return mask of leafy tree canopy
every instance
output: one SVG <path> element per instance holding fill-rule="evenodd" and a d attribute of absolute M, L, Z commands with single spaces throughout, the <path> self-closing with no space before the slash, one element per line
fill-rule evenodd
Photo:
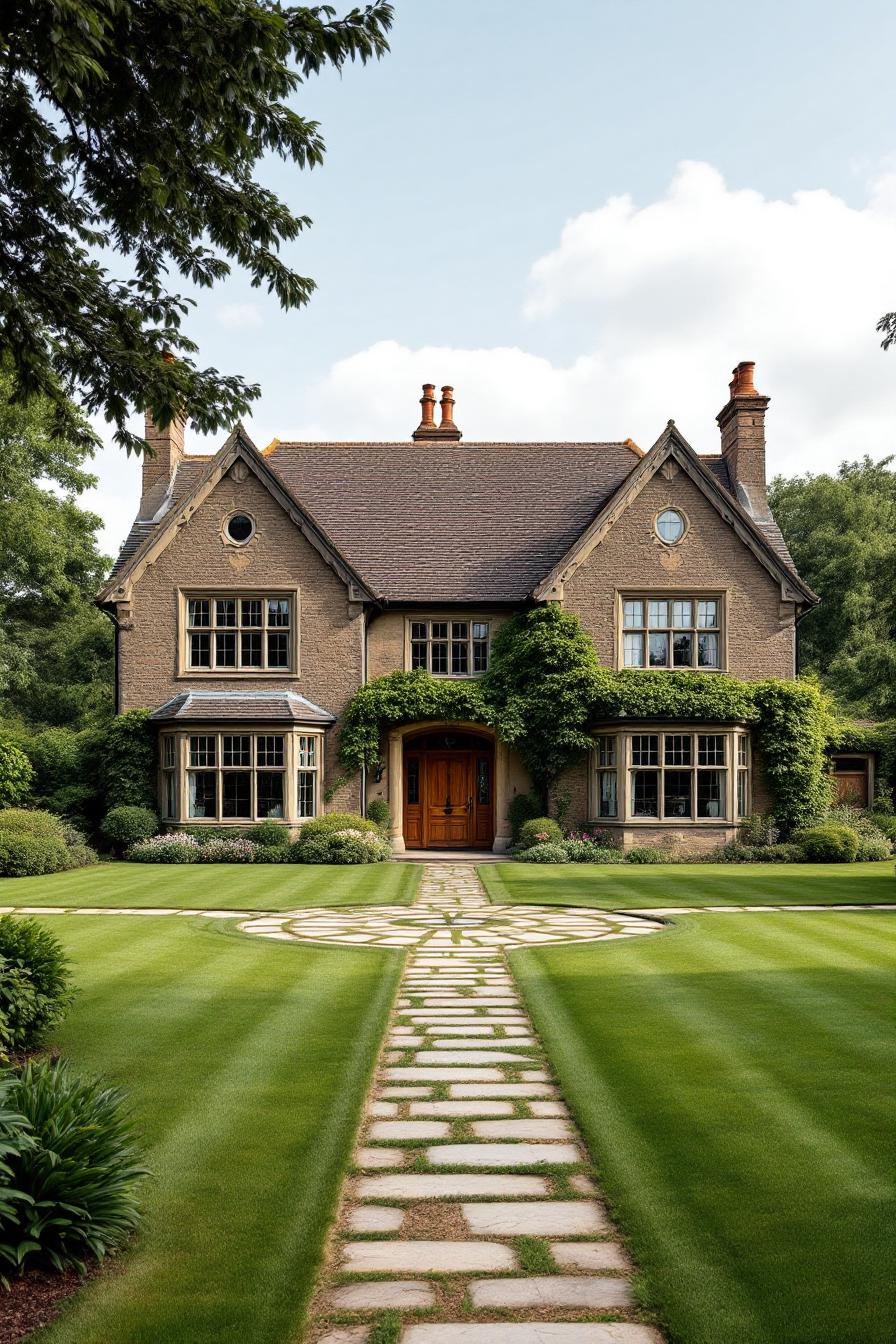
<path fill-rule="evenodd" d="M 800 572 L 822 598 L 822 605 L 802 620 L 799 631 L 802 668 L 817 672 L 842 701 L 858 712 L 880 717 L 896 716 L 896 473 L 892 470 L 893 457 L 877 463 L 866 457 L 860 461 L 842 464 L 835 477 L 827 474 L 775 479 L 770 491 L 771 504 Z"/>
<path fill-rule="evenodd" d="M 314 282 L 290 269 L 278 252 L 311 222 L 294 213 L 255 177 L 260 162 L 269 153 L 308 169 L 322 162 L 324 147 L 318 124 L 300 115 L 288 101 L 309 76 L 356 59 L 366 62 L 385 53 L 393 6 L 380 0 L 338 17 L 330 5 L 291 6 L 267 0 L 8 0 L 0 10 L 0 349 L 11 359 L 20 395 L 48 397 L 58 424 L 71 441 L 89 442 L 90 430 L 72 410 L 69 395 L 115 422 L 117 442 L 139 452 L 144 442 L 126 431 L 125 418 L 131 406 L 148 407 L 162 427 L 185 405 L 199 431 L 212 432 L 242 415 L 260 390 L 236 376 L 196 367 L 190 356 L 197 348 L 180 328 L 190 302 L 168 288 L 169 271 L 202 288 L 226 277 L 233 260 L 288 309 L 307 303 Z M 116 275 L 105 264 L 110 249 L 116 252 Z"/>

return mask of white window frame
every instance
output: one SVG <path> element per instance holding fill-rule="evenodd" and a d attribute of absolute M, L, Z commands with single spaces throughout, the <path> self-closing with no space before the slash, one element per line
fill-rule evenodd
<path fill-rule="evenodd" d="M 422 668 L 440 679 L 474 679 L 483 676 L 489 667 L 493 624 L 491 617 L 449 615 L 409 615 L 405 627 L 405 665 L 407 670 Z M 448 667 L 445 671 L 434 665 L 434 650 L 434 646 L 445 647 Z M 466 649 L 466 670 L 454 671 L 455 647 Z M 466 627 L 466 635 L 455 633 L 460 627 Z M 445 635 L 434 632 L 445 627 Z M 421 649 L 424 653 L 425 661 L 420 660 Z"/>
<path fill-rule="evenodd" d="M 232 676 L 241 680 L 257 677 L 265 679 L 280 677 L 297 678 L 300 674 L 299 652 L 300 594 L 298 588 L 286 589 L 273 586 L 254 587 L 246 585 L 231 589 L 191 588 L 178 590 L 178 676 L 182 678 L 214 678 L 218 680 Z M 236 664 L 216 664 L 216 633 L 235 635 Z M 269 648 L 268 634 L 286 633 L 287 661 L 285 666 L 268 666 Z M 261 664 L 242 664 L 242 633 L 261 635 Z M 192 665 L 192 634 L 208 634 L 210 666 Z M 270 623 L 269 602 L 289 602 L 289 626 Z M 261 625 L 249 625 L 242 621 L 242 602 L 261 602 Z M 191 603 L 209 602 L 209 622 L 207 626 L 190 623 Z M 218 623 L 218 602 L 235 602 L 236 625 Z"/>
<path fill-rule="evenodd" d="M 617 669 L 636 671 L 695 671 L 705 673 L 724 672 L 727 667 L 727 591 L 708 589 L 675 590 L 617 590 L 616 614 L 617 638 Z M 716 635 L 717 664 L 701 665 L 699 661 L 699 639 L 701 635 Z M 691 639 L 691 661 L 687 663 L 674 663 L 674 639 L 676 635 L 688 635 Z M 650 664 L 650 635 L 665 637 L 667 642 L 667 661 L 662 664 Z M 716 603 L 716 625 L 700 625 L 699 603 Z M 651 624 L 651 604 L 667 603 L 666 620 L 661 624 Z M 675 604 L 691 603 L 690 621 L 676 624 Z M 630 642 L 637 638 L 641 645 L 640 662 L 628 662 Z M 629 606 L 636 603 L 641 603 L 641 621 L 637 624 L 632 623 Z"/>

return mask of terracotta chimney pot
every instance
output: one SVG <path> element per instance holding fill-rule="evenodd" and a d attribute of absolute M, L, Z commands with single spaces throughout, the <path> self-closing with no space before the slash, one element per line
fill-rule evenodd
<path fill-rule="evenodd" d="M 449 385 L 444 385 L 441 389 L 442 395 L 440 403 L 441 417 L 439 428 L 442 430 L 456 430 L 453 418 L 453 408 L 455 404 L 455 400 L 453 396 L 453 387 Z"/>

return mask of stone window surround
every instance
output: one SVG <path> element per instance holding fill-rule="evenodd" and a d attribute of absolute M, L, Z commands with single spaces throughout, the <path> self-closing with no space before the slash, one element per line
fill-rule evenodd
<path fill-rule="evenodd" d="M 301 609 L 299 588 L 272 584 L 247 584 L 229 587 L 192 585 L 177 589 L 177 614 L 178 628 L 177 651 L 177 679 L 219 679 L 233 677 L 239 680 L 256 677 L 297 679 L 300 675 L 300 633 Z M 190 666 L 187 626 L 189 599 L 218 600 L 284 598 L 289 600 L 291 605 L 289 635 L 289 664 L 286 668 L 238 667 L 204 668 Z"/>
<path fill-rule="evenodd" d="M 176 780 L 177 816 L 163 816 L 163 821 L 172 826 L 246 827 L 268 819 L 299 827 L 308 817 L 299 816 L 299 773 L 314 773 L 314 816 L 321 815 L 324 791 L 324 734 L 322 730 L 299 724 L 253 722 L 195 723 L 164 730 L 160 733 L 158 752 L 159 796 L 164 812 L 167 778 L 173 773 Z M 284 737 L 284 817 L 259 817 L 254 809 L 251 817 L 199 818 L 189 816 L 188 785 L 190 737 L 218 737 L 216 773 L 223 773 L 221 739 L 225 736 Z M 302 738 L 315 738 L 315 764 L 301 760 L 300 749 Z M 255 765 L 255 749 L 253 743 L 253 766 L 244 768 L 254 776 L 270 767 Z M 173 769 L 165 770 L 165 762 L 172 759 L 167 742 L 174 742 Z M 218 789 L 218 810 L 222 805 L 222 789 Z M 251 797 L 255 798 L 254 779 Z"/>
<path fill-rule="evenodd" d="M 627 721 L 624 726 L 617 722 L 600 725 L 593 730 L 593 738 L 610 737 L 616 738 L 616 765 L 603 769 L 615 770 L 617 783 L 617 817 L 600 816 L 600 767 L 596 744 L 589 754 L 588 789 L 588 807 L 589 825 L 611 828 L 615 826 L 635 827 L 648 829 L 707 827 L 729 830 L 750 813 L 752 806 L 752 752 L 749 731 L 746 727 L 711 723 L 685 723 L 646 721 Z M 700 769 L 720 769 L 726 772 L 724 816 L 716 818 L 693 815 L 689 817 L 635 816 L 632 810 L 631 787 L 632 773 L 639 768 L 632 765 L 632 737 L 659 735 L 659 767 L 639 767 L 646 770 L 656 769 L 660 772 L 659 793 L 662 812 L 662 770 L 685 770 L 694 775 Z M 663 765 L 663 736 L 691 735 L 694 739 L 693 762 L 690 766 Z M 698 767 L 696 759 L 697 734 L 726 737 L 725 765 Z M 745 808 L 742 813 L 738 808 L 738 781 L 742 773 L 746 776 Z M 692 788 L 692 811 L 696 814 L 696 790 Z M 741 765 L 743 748 L 738 745 L 745 742 L 746 766 Z"/>
<path fill-rule="evenodd" d="M 427 647 L 432 645 L 431 629 L 432 623 L 446 623 L 450 626 L 453 622 L 464 622 L 468 627 L 467 647 L 470 671 L 464 673 L 444 672 L 435 672 L 431 674 L 439 679 L 466 680 L 478 679 L 483 676 L 486 669 L 472 671 L 473 653 L 473 624 L 484 624 L 487 628 L 487 663 L 490 659 L 494 621 L 491 615 L 462 612 L 430 612 L 410 612 L 405 616 L 404 629 L 404 667 L 407 672 L 413 669 L 412 650 L 412 626 L 416 623 L 427 624 Z M 451 639 L 450 628 L 448 642 L 450 649 Z"/>
<path fill-rule="evenodd" d="M 684 586 L 680 585 L 664 588 L 655 585 L 649 588 L 627 586 L 614 588 L 614 638 L 616 670 L 657 672 L 664 671 L 693 671 L 712 674 L 727 671 L 729 664 L 729 607 L 730 588 L 710 584 L 699 586 Z M 658 667 L 640 666 L 626 667 L 624 652 L 625 623 L 624 618 L 624 605 L 625 601 L 640 600 L 646 602 L 653 600 L 689 600 L 694 601 L 710 599 L 719 601 L 719 662 L 717 667 L 679 666 Z"/>

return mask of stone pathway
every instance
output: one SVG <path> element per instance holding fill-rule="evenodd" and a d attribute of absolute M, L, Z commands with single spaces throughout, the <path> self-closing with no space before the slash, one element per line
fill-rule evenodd
<path fill-rule="evenodd" d="M 659 1332 L 641 1322 L 629 1282 L 631 1266 L 590 1178 L 587 1154 L 561 1098 L 504 959 L 505 948 L 646 935 L 663 927 L 658 921 L 592 910 L 490 906 L 475 871 L 466 865 L 432 864 L 425 870 L 415 907 L 306 912 L 304 916 L 265 916 L 244 921 L 240 927 L 263 937 L 412 947 L 342 1200 L 327 1266 L 312 1306 L 310 1336 L 317 1344 L 366 1344 L 376 1325 L 379 1337 L 407 1344 L 661 1344 Z"/>

